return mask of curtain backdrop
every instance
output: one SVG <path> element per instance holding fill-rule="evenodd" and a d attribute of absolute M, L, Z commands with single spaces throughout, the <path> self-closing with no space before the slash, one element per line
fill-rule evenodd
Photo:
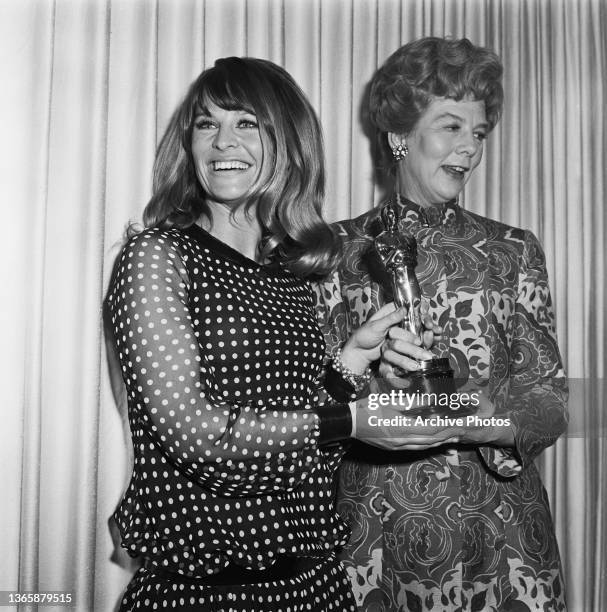
<path fill-rule="evenodd" d="M 78 610 L 112 611 L 134 568 L 113 541 L 108 522 L 128 479 L 130 457 L 120 381 L 110 374 L 102 327 L 102 302 L 127 222 L 138 219 L 149 195 L 154 151 L 170 115 L 191 80 L 219 56 L 248 55 L 272 59 L 291 72 L 319 111 L 324 129 L 328 168 L 327 218 L 335 220 L 362 214 L 382 197 L 373 180 L 372 147 L 360 124 L 361 94 L 377 66 L 398 46 L 423 35 L 467 36 L 475 43 L 493 47 L 504 61 L 506 102 L 503 120 L 488 140 L 485 157 L 462 198 L 465 207 L 511 224 L 532 229 L 544 244 L 557 314 L 560 345 L 573 383 L 571 432 L 541 458 L 564 563 L 572 612 L 607 610 L 605 481 L 607 466 L 603 385 L 605 357 L 605 206 L 607 2 L 599 0 L 4 0 L 0 2 L 0 117 L 3 123 L 0 168 L 3 219 L 8 220 L 0 242 L 2 316 L 2 417 L 0 423 L 0 590 L 71 591 Z"/>

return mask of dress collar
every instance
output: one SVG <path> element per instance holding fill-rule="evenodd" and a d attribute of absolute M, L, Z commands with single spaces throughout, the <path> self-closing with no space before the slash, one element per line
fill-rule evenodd
<path fill-rule="evenodd" d="M 289 275 L 288 271 L 276 257 L 267 263 L 259 263 L 251 259 L 211 234 L 196 223 L 184 230 L 213 252 L 220 255 L 234 263 L 254 271 L 263 273 L 274 276 L 278 276 Z"/>
<path fill-rule="evenodd" d="M 456 199 L 446 202 L 425 207 L 411 201 L 396 192 L 388 201 L 386 205 L 391 204 L 395 207 L 401 224 L 409 225 L 412 224 L 418 224 L 423 227 L 434 227 L 442 225 L 450 225 L 456 220 L 459 215 L 461 210 Z"/>

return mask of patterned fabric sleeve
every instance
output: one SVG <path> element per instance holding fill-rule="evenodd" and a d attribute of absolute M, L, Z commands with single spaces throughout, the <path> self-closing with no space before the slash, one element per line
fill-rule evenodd
<path fill-rule="evenodd" d="M 330 364 L 336 349 L 344 344 L 352 332 L 349 328 L 344 299 L 340 290 L 340 278 L 338 272 L 334 272 L 331 277 L 313 284 L 317 318 L 325 339 L 326 349 L 319 392 L 321 396 L 325 398 L 328 404 L 334 404 L 339 401 L 349 402 L 352 398 L 353 387 L 342 379 L 339 374 L 334 377 L 334 372 L 330 372 Z"/>
<path fill-rule="evenodd" d="M 509 395 L 505 398 L 497 401 L 496 412 L 510 417 L 515 437 L 515 449 L 498 449 L 483 447 L 479 450 L 488 467 L 504 477 L 516 476 L 542 451 L 553 444 L 567 427 L 567 384 L 556 339 L 555 318 L 549 289 L 544 253 L 536 237 L 530 232 L 525 232 L 525 241 L 514 316 L 514 324 L 511 357 Z"/>
<path fill-rule="evenodd" d="M 170 238 L 140 234 L 127 244 L 117 267 L 109 300 L 115 339 L 130 400 L 130 425 L 148 432 L 150 438 L 179 469 L 213 492 L 224 496 L 259 495 L 272 491 L 291 491 L 302 481 L 319 460 L 319 416 L 308 406 L 261 406 L 256 402 L 244 402 L 240 405 L 230 405 L 205 395 L 203 339 L 196 337 L 188 304 L 189 281 L 184 256 Z"/>
<path fill-rule="evenodd" d="M 313 283 L 316 306 L 317 316 L 325 337 L 327 352 L 325 359 L 325 365 L 327 365 L 335 349 L 343 344 L 350 333 L 344 299 L 341 293 L 340 277 L 338 272 L 334 272 L 332 276 L 323 282 Z"/>

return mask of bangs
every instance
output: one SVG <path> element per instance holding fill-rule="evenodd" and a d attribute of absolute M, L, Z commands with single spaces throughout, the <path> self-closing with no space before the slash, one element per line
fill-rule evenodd
<path fill-rule="evenodd" d="M 195 102 L 195 109 L 208 110 L 209 105 L 213 104 L 222 109 L 232 111 L 243 111 L 257 115 L 254 102 L 256 97 L 256 88 L 251 87 L 246 77 L 242 78 L 233 71 L 223 71 L 216 67 L 208 72 L 198 85 L 198 90 Z"/>

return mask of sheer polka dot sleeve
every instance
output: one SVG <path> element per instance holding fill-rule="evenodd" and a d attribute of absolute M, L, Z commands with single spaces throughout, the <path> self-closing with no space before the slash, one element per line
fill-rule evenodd
<path fill-rule="evenodd" d="M 265 326 L 253 323 L 259 316 L 237 305 L 245 303 L 247 286 L 240 287 L 240 303 L 225 279 L 238 274 L 239 266 L 230 260 L 225 261 L 174 230 L 150 229 L 131 239 L 125 247 L 115 273 L 109 299 L 115 338 L 128 394 L 131 427 L 141 430 L 138 438 L 160 446 L 163 453 L 181 470 L 210 490 L 225 496 L 258 494 L 295 488 L 319 460 L 319 416 L 312 410 L 306 393 L 290 388 L 304 384 L 313 390 L 316 371 L 304 376 L 301 372 L 288 373 L 293 364 L 306 357 L 298 352 L 322 352 L 321 339 L 317 350 L 312 337 L 302 341 L 299 350 L 284 333 L 267 334 L 268 320 Z M 280 278 L 267 281 L 272 293 L 283 287 L 287 290 L 274 298 L 286 301 L 293 292 L 293 278 L 288 276 L 290 285 Z M 290 348 L 278 367 L 266 357 L 273 354 L 272 342 L 283 342 Z M 264 393 L 247 393 L 251 388 Z M 265 347 L 255 351 L 249 347 Z"/>

